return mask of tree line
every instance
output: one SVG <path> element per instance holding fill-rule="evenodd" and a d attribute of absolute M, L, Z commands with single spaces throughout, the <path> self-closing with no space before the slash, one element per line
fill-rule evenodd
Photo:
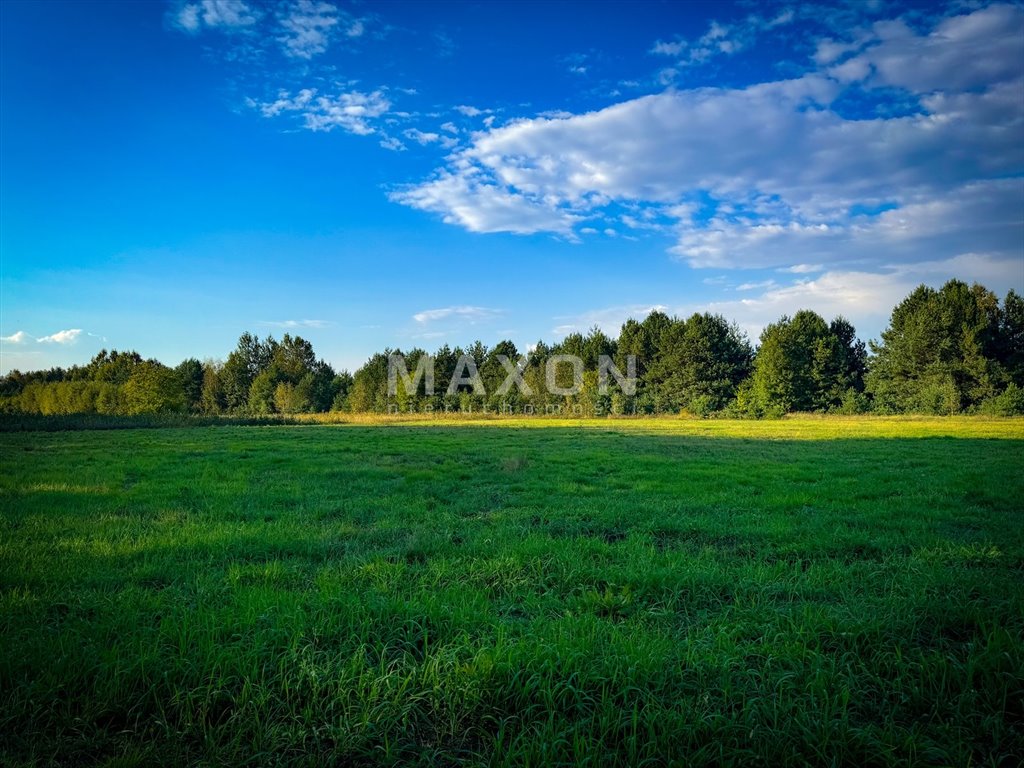
<path fill-rule="evenodd" d="M 443 346 L 433 354 L 434 377 L 447 383 L 464 354 L 476 364 L 486 395 L 467 385 L 426 393 L 422 380 L 417 390 L 388 392 L 388 358 L 399 353 L 412 371 L 426 350 L 386 350 L 375 354 L 352 375 L 317 358 L 309 341 L 286 333 L 280 341 L 244 333 L 225 361 L 188 359 L 173 368 L 134 352 L 102 351 L 84 366 L 25 373 L 14 371 L 0 380 L 0 412 L 53 415 L 77 413 L 122 414 L 171 413 L 257 415 L 327 412 L 449 411 L 601 414 L 690 414 L 768 417 L 794 412 L 957 414 L 961 413 L 1024 414 L 1024 299 L 1011 290 L 1002 302 L 984 286 L 951 280 L 938 290 L 920 285 L 895 308 L 880 341 L 865 345 L 845 318 L 826 319 L 805 309 L 765 327 L 756 349 L 738 326 L 719 315 L 703 313 L 681 318 L 654 311 L 641 321 L 627 319 L 615 339 L 595 327 L 586 334 L 573 333 L 554 346 L 541 341 L 523 352 L 507 339 L 490 348 L 478 341 L 466 348 Z M 575 395 L 551 394 L 544 385 L 545 361 L 555 355 L 572 355 L 584 361 L 582 386 Z M 631 394 L 614 384 L 604 391 L 598 385 L 599 359 L 608 355 L 623 372 L 635 358 L 636 386 Z M 509 360 L 518 362 L 525 388 L 501 392 Z M 570 377 L 573 371 L 560 370 L 558 376 Z"/>

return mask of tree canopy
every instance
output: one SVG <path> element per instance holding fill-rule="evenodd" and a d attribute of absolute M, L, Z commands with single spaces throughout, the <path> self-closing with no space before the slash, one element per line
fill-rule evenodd
<path fill-rule="evenodd" d="M 76 413 L 126 414 L 163 413 L 262 415 L 329 411 L 502 410 L 524 413 L 568 412 L 581 415 L 681 413 L 700 415 L 771 416 L 797 411 L 829 412 L 932 413 L 985 412 L 999 414 L 1024 413 L 1024 299 L 1011 290 L 1003 301 L 981 285 L 952 280 L 939 289 L 921 285 L 896 306 L 880 339 L 866 347 L 843 316 L 828 320 L 808 309 L 782 318 L 763 329 L 756 351 L 738 326 L 719 315 L 704 313 L 681 318 L 654 311 L 641 320 L 627 319 L 614 339 L 599 328 L 569 334 L 553 346 L 540 340 L 526 351 L 505 339 L 490 347 L 478 340 L 464 348 L 445 345 L 431 355 L 424 349 L 386 349 L 375 354 L 351 376 L 318 358 L 310 341 L 286 333 L 280 341 L 244 332 L 224 361 L 189 358 L 172 368 L 132 351 L 103 350 L 85 365 L 24 373 L 17 370 L 0 379 L 0 411 L 58 415 Z M 400 355 L 411 378 L 428 355 L 433 365 L 433 392 L 422 375 L 414 391 L 389 393 L 389 357 Z M 635 387 L 623 387 L 617 377 L 635 373 Z M 580 385 L 576 390 L 577 364 L 561 355 L 582 361 Z"/>

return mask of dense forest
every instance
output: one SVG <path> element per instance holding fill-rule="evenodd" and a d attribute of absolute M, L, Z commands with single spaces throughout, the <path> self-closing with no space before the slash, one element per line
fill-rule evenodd
<path fill-rule="evenodd" d="M 839 316 L 830 322 L 806 309 L 765 327 L 756 350 L 735 324 L 718 315 L 696 314 L 684 319 L 653 312 L 642 321 L 628 320 L 614 339 L 595 327 L 587 335 L 571 334 L 554 346 L 540 342 L 525 353 L 508 340 L 489 348 L 478 341 L 464 349 L 444 346 L 433 355 L 437 390 L 428 396 L 421 381 L 417 394 L 388 395 L 388 356 L 401 353 L 411 371 L 426 350 L 388 350 L 375 354 L 353 376 L 317 358 L 309 341 L 286 333 L 281 341 L 244 333 L 225 361 L 188 359 L 173 368 L 134 352 L 102 351 L 85 366 L 26 373 L 14 371 L 0 380 L 0 412 L 52 415 L 78 413 L 121 414 L 173 413 L 259 415 L 336 411 L 357 412 L 491 410 L 517 413 L 634 414 L 681 413 L 757 417 L 776 416 L 791 412 L 963 413 L 1024 414 L 1024 299 L 1011 290 L 1002 303 L 985 287 L 952 280 L 938 290 L 921 285 L 895 308 L 879 342 L 864 346 L 850 323 Z M 583 387 L 576 395 L 551 395 L 544 385 L 544 361 L 554 355 L 572 355 L 584 360 Z M 598 386 L 598 360 L 606 354 L 625 372 L 629 355 L 636 358 L 637 387 L 631 395 L 613 385 L 603 394 Z M 473 358 L 487 394 L 476 393 L 465 384 L 448 394 L 447 387 L 462 354 Z M 529 391 L 498 392 L 507 375 L 504 358 L 514 361 L 525 358 L 521 376 Z"/>

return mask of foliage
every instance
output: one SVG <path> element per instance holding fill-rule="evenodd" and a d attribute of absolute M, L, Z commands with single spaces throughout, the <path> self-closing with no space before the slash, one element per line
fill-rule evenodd
<path fill-rule="evenodd" d="M 842 318 L 838 318 L 830 325 L 814 312 L 804 310 L 795 314 L 793 318 L 784 317 L 764 330 L 755 362 L 749 395 L 750 407 L 758 412 L 826 411 L 840 408 L 849 390 L 859 391 L 863 390 L 864 351 L 854 335 L 852 326 Z"/>
<path fill-rule="evenodd" d="M 186 409 L 185 397 L 180 385 L 180 379 L 175 371 L 153 361 L 146 361 L 136 366 L 125 383 L 123 390 L 126 414 L 133 415 L 153 413 L 180 412 Z"/>
<path fill-rule="evenodd" d="M 1013 364 L 1015 350 L 1020 344 L 1020 338 L 1013 338 L 1015 314 L 1019 309 L 1014 293 L 1007 297 L 1011 316 L 1004 321 L 996 296 L 978 284 L 971 286 L 952 279 L 938 291 L 922 285 L 893 310 L 889 326 L 882 334 L 882 342 L 872 345 L 873 356 L 868 377 L 868 389 L 880 409 L 889 412 L 954 413 L 974 408 L 1004 389 L 1009 378 L 1004 364 Z"/>
<path fill-rule="evenodd" d="M 952 280 L 938 291 L 921 285 L 896 307 L 880 342 L 871 344 L 871 356 L 850 322 L 839 316 L 830 321 L 806 309 L 765 327 L 756 353 L 741 330 L 718 314 L 694 314 L 684 320 L 655 310 L 640 321 L 628 319 L 614 339 L 595 326 L 585 334 L 573 332 L 552 346 L 541 340 L 524 353 L 507 339 L 489 347 L 479 340 L 465 347 L 444 345 L 434 353 L 434 392 L 421 379 L 415 392 L 388 394 L 388 359 L 392 353 L 403 357 L 410 374 L 428 352 L 420 348 L 377 352 L 352 375 L 317 358 L 310 341 L 286 333 L 280 341 L 244 333 L 225 361 L 187 359 L 173 369 L 174 382 L 165 375 L 167 368 L 134 352 L 102 351 L 86 366 L 23 373 L 15 370 L 0 380 L 0 413 L 63 415 L 73 413 L 118 414 L 182 410 L 195 415 L 260 415 L 318 413 L 456 412 L 582 416 L 674 414 L 775 418 L 794 412 L 956 414 L 1013 412 L 1017 389 L 1024 388 L 1024 300 L 1012 290 L 1001 304 L 988 289 Z M 564 363 L 555 368 L 556 393 L 547 389 L 547 363 L 555 355 L 571 355 L 584 362 L 579 391 L 566 394 L 576 384 L 573 366 Z M 629 374 L 631 357 L 635 362 L 635 388 L 623 387 L 613 375 L 602 383 L 601 361 L 607 358 L 622 375 Z M 451 393 L 447 389 L 464 354 L 475 367 L 486 392 L 473 391 L 467 367 Z M 519 372 L 526 388 L 504 387 L 511 367 Z"/>

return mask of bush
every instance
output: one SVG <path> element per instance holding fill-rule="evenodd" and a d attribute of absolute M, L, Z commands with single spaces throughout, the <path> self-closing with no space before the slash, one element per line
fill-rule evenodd
<path fill-rule="evenodd" d="M 714 414 L 717 409 L 717 399 L 710 395 L 700 395 L 692 399 L 687 410 L 695 416 L 702 418 L 707 418 Z"/>
<path fill-rule="evenodd" d="M 998 416 L 1024 416 L 1024 389 L 1011 382 L 1002 393 L 986 400 L 980 406 L 979 411 L 984 414 Z"/>
<path fill-rule="evenodd" d="M 870 398 L 864 393 L 849 387 L 843 394 L 840 405 L 832 411 L 844 415 L 855 415 L 869 412 L 872 408 L 872 404 Z"/>

